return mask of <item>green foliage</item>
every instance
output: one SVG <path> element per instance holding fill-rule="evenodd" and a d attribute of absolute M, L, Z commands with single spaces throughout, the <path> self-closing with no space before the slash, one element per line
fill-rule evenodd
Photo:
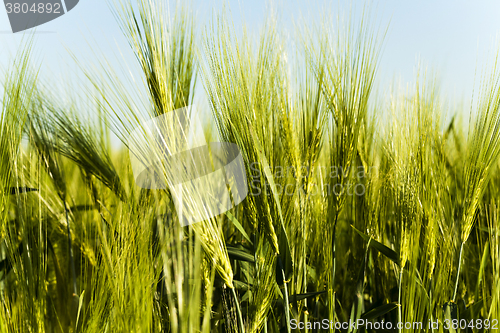
<path fill-rule="evenodd" d="M 68 102 L 48 93 L 49 82 L 39 79 L 30 62 L 30 44 L 20 53 L 4 80 L 0 129 L 1 230 L 0 259 L 0 332 L 291 332 L 293 319 L 298 322 L 366 320 L 390 323 L 421 322 L 424 328 L 400 329 L 405 332 L 444 332 L 444 320 L 500 320 L 500 161 L 500 73 L 496 64 L 484 77 L 477 104 L 473 104 L 468 136 L 463 133 L 460 114 L 456 113 L 448 124 L 443 121 L 446 110 L 434 81 L 421 69 L 413 88 L 392 94 L 389 103 L 375 103 L 373 92 L 382 34 L 375 33 L 367 10 L 358 23 L 353 17 L 330 32 L 326 21 L 315 33 L 301 35 L 303 42 L 293 49 L 272 17 L 268 19 L 257 42 L 246 34 L 237 37 L 224 15 L 217 16 L 200 37 L 191 15 L 185 8 L 178 9 L 172 21 L 165 13 L 164 2 L 139 0 L 135 3 L 115 1 L 116 17 L 138 61 L 136 65 L 143 76 L 132 93 L 104 63 L 100 71 L 86 69 L 85 75 L 96 90 L 92 94 L 70 96 L 84 103 Z M 215 127 L 208 121 L 204 130 L 210 138 L 236 143 L 242 151 L 250 194 L 241 204 L 222 215 L 185 227 L 180 226 L 171 191 L 139 189 L 135 184 L 126 148 L 128 135 L 146 120 L 191 104 L 200 90 L 195 77 L 201 77 Z M 126 147 L 111 147 L 106 132 L 112 130 Z M 488 332 L 487 328 L 475 329 L 461 332 Z M 428 326 L 429 321 L 441 323 L 437 329 Z M 130 97 L 138 92 L 144 94 L 138 101 Z M 349 328 L 349 332 L 376 330 Z"/>

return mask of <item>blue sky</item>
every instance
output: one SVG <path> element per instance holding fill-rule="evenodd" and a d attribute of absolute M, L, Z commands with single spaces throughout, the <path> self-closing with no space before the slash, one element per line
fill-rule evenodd
<path fill-rule="evenodd" d="M 419 61 L 437 74 L 443 92 L 455 100 L 470 101 L 476 70 L 485 64 L 489 53 L 490 59 L 495 49 L 497 35 L 500 31 L 500 1 L 492 0 L 473 1 L 455 0 L 451 1 L 437 0 L 380 0 L 373 3 L 378 23 L 389 26 L 379 66 L 379 90 L 387 92 L 392 81 L 396 79 L 403 84 L 414 82 L 417 65 Z M 77 7 L 62 17 L 38 27 L 35 36 L 35 53 L 37 61 L 41 64 L 41 75 L 50 78 L 52 83 L 63 82 L 76 68 L 70 51 L 84 64 L 95 63 L 98 58 L 96 52 L 108 57 L 123 54 L 123 61 L 133 63 L 135 60 L 126 43 L 105 0 L 81 0 Z M 332 1 L 274 1 L 272 5 L 263 0 L 245 1 L 230 0 L 229 5 L 234 23 L 237 27 L 244 21 L 250 29 L 257 31 L 271 7 L 276 9 L 284 28 L 293 29 L 292 21 L 299 25 L 317 21 L 326 9 L 336 14 L 339 8 L 349 8 L 349 2 L 344 0 Z M 25 36 L 11 33 L 6 11 L 0 7 L 0 68 L 5 69 Z M 196 16 L 199 28 L 203 28 L 209 21 L 213 12 L 222 9 L 223 0 L 192 0 L 190 8 Z M 359 9 L 363 2 L 357 2 Z"/>

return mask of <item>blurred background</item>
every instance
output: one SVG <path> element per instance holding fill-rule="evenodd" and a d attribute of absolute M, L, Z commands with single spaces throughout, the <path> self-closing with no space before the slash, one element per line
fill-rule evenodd
<path fill-rule="evenodd" d="M 196 18 L 199 38 L 216 13 L 221 13 L 225 7 L 239 34 L 243 31 L 242 26 L 246 25 L 249 32 L 256 35 L 269 13 L 275 13 L 279 24 L 288 34 L 287 39 L 291 46 L 297 38 L 295 27 L 319 22 L 324 14 L 336 15 L 348 12 L 361 13 L 366 4 L 371 8 L 377 26 L 387 30 L 377 78 L 377 92 L 386 96 L 396 84 L 401 87 L 415 82 L 416 74 L 419 64 L 435 74 L 445 100 L 451 101 L 455 110 L 461 108 L 468 112 L 475 80 L 479 79 L 479 70 L 491 59 L 496 48 L 496 38 L 500 29 L 500 2 L 493 0 L 477 2 L 461 0 L 433 1 L 429 0 L 413 1 L 386 0 L 380 1 L 357 1 L 354 5 L 349 1 L 299 1 L 295 0 L 279 1 L 254 0 L 250 1 L 236 0 L 191 0 L 185 3 Z M 79 71 L 79 66 L 91 66 L 101 61 L 111 61 L 121 67 L 124 74 L 135 71 L 135 59 L 116 22 L 109 1 L 95 0 L 81 0 L 76 8 L 60 18 L 23 33 L 12 34 L 5 8 L 0 8 L 0 69 L 4 72 L 22 42 L 34 37 L 35 50 L 34 55 L 40 67 L 42 77 L 49 77 L 52 84 L 73 80 L 77 86 L 85 83 Z M 169 8 L 173 15 L 177 1 L 169 1 Z M 68 87 L 56 87 L 62 91 Z"/>

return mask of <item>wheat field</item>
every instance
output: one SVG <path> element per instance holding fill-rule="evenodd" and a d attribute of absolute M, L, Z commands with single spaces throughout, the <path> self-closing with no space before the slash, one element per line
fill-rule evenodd
<path fill-rule="evenodd" d="M 112 3 L 119 24 L 137 61 L 142 77 L 134 81 L 138 88 L 132 90 L 104 60 L 99 67 L 84 68 L 90 90 L 77 90 L 68 99 L 50 93 L 51 80 L 40 76 L 32 54 L 33 40 L 26 41 L 4 76 L 0 126 L 1 225 L 0 232 L 0 332 L 379 332 L 494 332 L 500 319 L 500 70 L 496 56 L 478 77 L 481 83 L 466 114 L 452 110 L 450 120 L 443 116 L 448 109 L 431 74 L 422 67 L 412 87 L 392 93 L 389 101 L 381 103 L 375 86 L 386 27 L 374 24 L 367 8 L 360 20 L 327 21 L 297 31 L 293 57 L 277 22 L 269 16 L 258 37 L 234 34 L 233 24 L 223 12 L 215 15 L 208 27 L 198 27 L 187 6 L 178 8 L 170 19 L 159 0 L 117 0 Z M 210 117 L 203 123 L 206 138 L 234 143 L 241 149 L 248 185 L 248 196 L 235 208 L 202 222 L 181 227 L 170 189 L 141 189 L 135 182 L 127 149 L 129 135 L 146 120 L 193 104 L 198 94 L 205 94 Z M 118 147 L 111 142 L 113 135 L 123 143 Z"/>

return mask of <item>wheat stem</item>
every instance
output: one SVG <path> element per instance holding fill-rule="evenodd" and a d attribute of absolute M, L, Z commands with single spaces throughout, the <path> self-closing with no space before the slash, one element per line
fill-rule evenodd
<path fill-rule="evenodd" d="M 68 215 L 68 209 L 65 201 L 63 201 L 64 205 L 66 219 L 67 225 L 68 247 L 69 258 L 70 262 L 70 267 L 72 276 L 73 284 L 73 296 L 77 296 L 77 290 L 76 273 L 74 260 L 72 246 L 71 236 L 71 232 Z"/>
<path fill-rule="evenodd" d="M 398 290 L 398 320 L 401 324 L 402 320 L 402 315 L 401 296 L 401 290 L 403 275 L 403 267 L 400 267 L 399 283 Z M 402 328 L 400 326 L 398 330 L 400 333 L 402 332 Z"/>
<path fill-rule="evenodd" d="M 243 333 L 245 332 L 244 325 L 242 317 L 241 308 L 240 310 L 239 302 L 238 298 L 236 294 L 235 288 L 233 287 L 234 288 L 230 288 L 232 292 L 234 299 L 236 307 L 238 318 L 238 320 L 240 328 L 240 332 Z"/>
<path fill-rule="evenodd" d="M 457 274 L 455 285 L 454 293 L 452 298 L 455 303 L 456 301 L 456 295 L 457 295 L 459 279 L 461 267 L 462 257 L 463 252 L 464 242 L 462 242 L 460 248 L 459 261 L 458 265 Z"/>

